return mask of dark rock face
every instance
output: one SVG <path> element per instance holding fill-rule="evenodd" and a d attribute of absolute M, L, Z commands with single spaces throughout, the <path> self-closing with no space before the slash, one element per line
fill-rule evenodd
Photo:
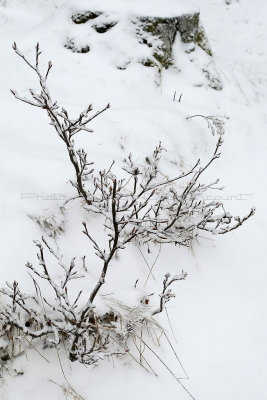
<path fill-rule="evenodd" d="M 117 21 L 111 21 L 109 22 L 100 22 L 102 23 L 92 25 L 93 28 L 99 33 L 104 33 L 111 29 L 113 27 L 117 24 Z"/>
<path fill-rule="evenodd" d="M 213 55 L 203 28 L 199 19 L 199 13 L 195 13 L 193 14 L 186 14 L 182 16 L 173 18 L 143 17 L 137 18 L 133 21 L 137 26 L 137 35 L 142 43 L 149 45 L 147 38 L 147 33 L 160 39 L 161 44 L 156 47 L 153 56 L 160 64 L 162 68 L 167 68 L 173 64 L 172 47 L 177 33 L 180 33 L 182 42 L 187 43 L 194 43 L 200 47 L 210 56 Z"/>
<path fill-rule="evenodd" d="M 199 32 L 200 29 L 199 24 L 199 13 L 196 13 L 192 14 L 187 14 L 181 17 L 178 17 L 176 23 L 177 31 L 179 31 L 181 35 L 181 38 L 184 43 L 196 42 L 197 36 Z"/>
<path fill-rule="evenodd" d="M 158 62 L 162 67 L 167 68 L 173 64 L 172 51 L 172 46 L 175 39 L 177 30 L 176 29 L 175 18 L 164 18 L 144 17 L 140 17 L 133 21 L 137 26 L 136 32 L 140 42 L 146 44 L 150 47 L 152 47 L 151 43 L 147 40 L 147 34 L 156 37 L 160 39 L 161 43 L 153 49 L 153 56 Z M 147 59 L 144 65 L 152 66 L 150 65 L 154 63 L 152 59 L 149 63 Z"/>
<path fill-rule="evenodd" d="M 95 19 L 96 18 L 103 13 L 101 12 L 83 11 L 85 12 L 80 12 L 73 14 L 71 18 L 73 22 L 77 24 L 81 24 L 85 23 L 89 20 Z"/>
<path fill-rule="evenodd" d="M 72 51 L 72 52 L 81 53 L 88 53 L 90 51 L 90 47 L 88 45 L 82 46 L 77 46 L 72 39 L 68 39 L 64 47 Z"/>

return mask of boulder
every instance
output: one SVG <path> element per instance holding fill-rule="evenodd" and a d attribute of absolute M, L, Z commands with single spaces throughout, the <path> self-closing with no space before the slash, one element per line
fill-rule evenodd
<path fill-rule="evenodd" d="M 222 89 L 222 86 L 219 75 L 216 71 L 210 71 L 208 66 L 213 60 L 213 55 L 203 25 L 201 24 L 199 12 L 192 12 L 177 16 L 167 17 L 132 15 L 134 16 L 127 16 L 127 23 L 128 29 L 135 32 L 136 37 L 140 44 L 148 46 L 150 49 L 149 56 L 135 60 L 146 67 L 156 67 L 159 72 L 170 67 L 175 67 L 175 62 L 173 54 L 173 44 L 178 37 L 185 45 L 183 50 L 187 53 L 193 53 L 199 46 L 206 54 L 207 62 L 202 68 L 203 73 L 212 88 L 218 90 Z M 100 34 L 104 34 L 109 31 L 120 22 L 117 15 L 108 14 L 102 10 L 87 10 L 85 11 L 78 11 L 72 14 L 71 19 L 74 24 L 88 24 L 88 29 L 92 29 Z M 74 39 L 70 39 L 64 46 L 74 52 L 85 53 L 89 52 L 90 48 L 89 44 L 83 47 L 75 45 Z M 126 61 L 124 66 L 118 66 L 119 69 L 124 69 L 132 61 Z"/>

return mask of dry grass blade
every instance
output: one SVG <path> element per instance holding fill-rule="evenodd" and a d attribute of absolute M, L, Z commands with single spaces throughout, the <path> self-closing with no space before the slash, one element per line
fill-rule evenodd
<path fill-rule="evenodd" d="M 57 349 L 56 349 L 59 362 L 62 373 L 65 380 L 68 385 L 69 389 L 69 391 L 74 398 L 74 400 L 85 400 L 85 398 L 84 398 L 77 393 L 77 392 L 72 386 L 69 382 L 64 371 L 61 359 L 59 354 L 59 350 Z"/>
<path fill-rule="evenodd" d="M 182 363 L 177 354 L 177 353 L 174 348 L 166 333 L 164 331 L 163 333 L 167 340 L 175 356 L 175 357 L 179 363 L 179 364 L 181 367 L 186 376 L 187 377 L 178 378 L 181 379 L 189 379 L 189 377 Z"/>
<path fill-rule="evenodd" d="M 136 336 L 134 335 L 132 335 L 132 339 L 135 346 L 140 355 L 139 362 L 140 365 L 143 366 L 142 360 L 144 360 L 147 365 L 151 370 L 154 375 L 157 376 L 158 376 L 157 374 L 148 362 L 146 358 L 145 358 L 143 354 L 145 349 L 145 346 L 143 351 L 141 351 L 137 344 L 136 340 Z M 141 340 L 140 343 L 142 343 Z"/>
<path fill-rule="evenodd" d="M 147 265 L 149 272 L 149 274 L 151 274 L 153 279 L 155 280 L 155 278 L 153 274 L 152 273 L 151 267 L 149 265 L 144 255 L 139 246 L 137 246 L 138 249 L 141 255 L 144 260 L 146 265 Z"/>
<path fill-rule="evenodd" d="M 172 334 L 174 338 L 175 342 L 177 342 L 177 340 L 175 336 L 173 328 L 170 320 L 168 311 L 166 306 L 165 305 L 165 310 L 168 321 Z"/>
<path fill-rule="evenodd" d="M 151 267 L 148 275 L 146 279 L 144 287 L 145 286 L 146 286 L 147 283 L 149 279 L 150 275 L 154 278 L 152 279 L 155 279 L 152 274 L 153 269 L 158 259 L 161 252 L 161 242 L 159 245 L 159 250 L 157 255 Z"/>
<path fill-rule="evenodd" d="M 30 346 L 31 347 L 47 362 L 49 363 L 50 362 L 44 355 L 39 352 L 37 348 L 33 345 L 33 343 L 28 340 L 25 336 L 24 334 L 23 338 L 24 336 L 24 340 L 26 340 L 26 341 Z"/>
<path fill-rule="evenodd" d="M 155 356 L 164 366 L 171 374 L 174 378 L 179 384 L 188 394 L 193 400 L 197 400 L 195 398 L 188 390 L 180 381 L 180 377 L 179 379 L 174 373 L 168 366 L 154 350 L 143 340 L 140 336 L 136 335 L 137 339 L 138 337 L 140 341 L 141 339 L 143 343 Z"/>
<path fill-rule="evenodd" d="M 51 379 L 48 380 L 51 382 L 62 389 L 65 394 L 72 396 L 73 400 L 83 400 L 85 399 L 75 393 L 73 391 L 71 388 L 66 388 L 65 386 L 61 385 L 53 380 Z"/>

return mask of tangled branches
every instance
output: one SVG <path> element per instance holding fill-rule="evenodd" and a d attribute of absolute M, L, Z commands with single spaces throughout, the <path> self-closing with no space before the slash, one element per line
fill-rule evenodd
<path fill-rule="evenodd" d="M 163 305 L 173 296 L 166 290 L 174 281 L 185 279 L 186 275 L 184 272 L 168 282 L 169 274 L 165 276 L 163 292 L 160 296 L 160 308 L 154 311 L 140 301 L 140 306 L 129 310 L 131 315 L 126 317 L 111 308 L 111 313 L 102 316 L 95 313 L 93 301 L 95 296 L 95 288 L 86 302 L 81 300 L 82 291 L 78 291 L 71 302 L 68 292 L 69 284 L 73 279 L 84 279 L 85 275 L 79 272 L 82 268 L 77 268 L 75 258 L 67 266 L 63 261 L 63 257 L 56 252 L 48 243 L 43 236 L 41 242 L 35 242 L 39 264 L 37 268 L 31 263 L 27 262 L 26 266 L 29 271 L 35 290 L 35 295 L 29 295 L 22 293 L 16 280 L 11 284 L 7 282 L 7 288 L 0 288 L 0 293 L 10 299 L 3 307 L 0 314 L 0 321 L 2 325 L 2 332 L 10 333 L 15 328 L 17 332 L 16 341 L 24 337 L 32 339 L 44 338 L 44 347 L 57 347 L 62 341 L 67 345 L 70 361 L 77 360 L 84 364 L 94 365 L 103 359 L 112 355 L 124 355 L 129 351 L 127 343 L 129 338 L 142 324 L 146 325 L 149 317 L 163 311 Z M 45 250 L 53 256 L 61 270 L 63 279 L 59 282 L 55 280 L 49 270 L 45 255 Z M 39 280 L 43 280 L 52 291 L 52 301 L 43 296 Z"/>
<path fill-rule="evenodd" d="M 81 131 L 92 132 L 86 125 L 110 107 L 109 104 L 101 110 L 90 117 L 92 104 L 75 119 L 70 119 L 66 110 L 58 106 L 57 102 L 52 100 L 47 84 L 47 79 L 53 64 L 49 61 L 46 73 L 42 74 L 39 67 L 39 58 L 41 53 L 37 43 L 36 50 L 35 64 L 31 63 L 18 49 L 15 43 L 13 47 L 16 53 L 34 70 L 38 77 L 41 90 L 39 94 L 32 90 L 30 92 L 32 99 L 19 96 L 16 91 L 12 90 L 13 95 L 18 99 L 31 105 L 46 110 L 51 124 L 65 144 L 71 162 L 74 168 L 76 180 L 71 182 L 76 189 L 78 197 L 82 199 L 85 207 L 88 212 L 101 215 L 105 218 L 105 226 L 109 233 L 109 246 L 108 250 L 101 249 L 86 229 L 85 233 L 93 244 L 98 256 L 106 263 L 118 250 L 134 240 L 145 243 L 151 240 L 164 243 L 172 243 L 191 247 L 193 241 L 197 236 L 199 230 L 209 231 L 213 234 L 223 234 L 237 228 L 254 213 L 254 208 L 243 218 L 233 216 L 229 213 L 224 211 L 223 204 L 217 201 L 206 201 L 202 196 L 210 189 L 215 189 L 218 181 L 207 184 L 199 184 L 199 179 L 203 173 L 220 155 L 220 147 L 223 142 L 220 132 L 214 153 L 206 165 L 200 167 L 200 159 L 190 170 L 171 179 L 162 180 L 159 165 L 163 149 L 161 143 L 156 147 L 152 155 L 145 158 L 144 163 L 140 165 L 134 161 L 131 154 L 125 160 L 122 169 L 126 177 L 118 178 L 112 172 L 113 162 L 109 169 L 101 171 L 96 174 L 92 168 L 93 162 L 88 161 L 88 155 L 84 149 L 75 149 L 74 136 Z M 181 191 L 179 182 L 182 181 L 185 188 Z M 218 122 L 212 128 L 218 130 Z M 191 178 L 185 184 L 184 181 L 187 177 Z"/>
<path fill-rule="evenodd" d="M 33 339 L 44 338 L 46 346 L 56 346 L 63 342 L 67 344 L 70 361 L 79 361 L 84 364 L 96 364 L 99 360 L 114 355 L 122 355 L 129 352 L 128 339 L 134 335 L 138 337 L 138 329 L 156 323 L 152 317 L 162 312 L 166 304 L 174 295 L 169 286 L 176 281 L 184 280 L 187 274 L 183 272 L 179 275 L 172 278 L 166 273 L 158 308 L 152 309 L 142 302 L 138 308 L 133 307 L 126 317 L 110 307 L 109 316 L 98 315 L 95 311 L 94 301 L 105 281 L 111 262 L 119 251 L 125 249 L 128 244 L 146 245 L 151 241 L 162 244 L 169 243 L 181 246 L 191 247 L 200 232 L 205 231 L 214 235 L 227 233 L 236 229 L 254 214 L 254 208 L 244 217 L 236 217 L 225 211 L 222 203 L 214 200 L 205 200 L 205 193 L 212 189 L 217 189 L 218 180 L 208 184 L 200 183 L 200 177 L 213 162 L 220 157 L 220 148 L 223 142 L 221 135 L 222 124 L 212 120 L 213 134 L 215 129 L 219 129 L 219 137 L 210 160 L 202 167 L 199 159 L 189 171 L 170 178 L 161 173 L 160 165 L 163 149 L 161 143 L 156 147 L 151 156 L 147 156 L 142 163 L 137 163 L 131 154 L 124 159 L 120 177 L 115 176 L 112 170 L 114 161 L 109 168 L 96 173 L 85 149 L 76 149 L 74 136 L 81 131 L 92 132 L 87 126 L 91 121 L 109 108 L 109 104 L 92 115 L 92 105 L 90 105 L 75 119 L 70 118 L 68 112 L 53 100 L 46 82 L 53 64 L 49 62 L 45 73 L 40 72 L 39 61 L 41 52 L 37 43 L 34 63 L 28 60 L 14 42 L 13 49 L 37 75 L 40 86 L 40 93 L 30 90 L 31 98 L 22 97 L 16 91 L 10 90 L 16 98 L 28 104 L 45 110 L 53 127 L 64 144 L 70 161 L 74 169 L 75 177 L 71 182 L 77 193 L 75 199 L 80 199 L 83 208 L 89 213 L 98 217 L 106 239 L 105 245 L 98 243 L 87 222 L 83 221 L 83 234 L 87 237 L 102 265 L 100 276 L 91 293 L 82 294 L 82 290 L 71 297 L 68 292 L 69 284 L 73 279 L 85 279 L 84 274 L 87 270 L 84 257 L 82 261 L 82 267 L 78 268 L 74 257 L 67 266 L 63 261 L 63 257 L 51 247 L 45 238 L 35 242 L 39 264 L 38 269 L 28 262 L 26 266 L 31 276 L 35 290 L 34 296 L 22 293 L 17 282 L 8 283 L 6 288 L 0 289 L 0 293 L 9 300 L 0 312 L 1 330 L 7 334 L 16 328 L 18 334 Z M 55 259 L 63 274 L 63 279 L 59 282 L 54 279 L 46 260 L 45 251 Z M 43 295 L 38 280 L 46 283 L 53 291 L 52 301 Z"/>

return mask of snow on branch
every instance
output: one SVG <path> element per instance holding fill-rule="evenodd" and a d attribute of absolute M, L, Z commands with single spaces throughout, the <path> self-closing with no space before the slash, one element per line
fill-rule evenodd
<path fill-rule="evenodd" d="M 165 278 L 163 281 L 163 290 L 161 294 L 160 295 L 160 303 L 159 308 L 155 310 L 151 315 L 155 315 L 162 312 L 164 308 L 165 304 L 171 300 L 171 298 L 175 297 L 175 294 L 173 293 L 171 288 L 168 288 L 176 281 L 183 280 L 187 277 L 187 273 L 183 271 L 182 271 L 180 275 L 179 276 L 175 276 L 172 278 L 169 277 L 171 276 L 169 273 L 165 274 Z"/>
<path fill-rule="evenodd" d="M 36 102 L 34 105 L 45 109 L 54 128 L 65 144 L 69 158 L 74 168 L 76 179 L 71 181 L 72 185 L 76 188 L 78 195 L 84 202 L 84 206 L 88 212 L 101 215 L 105 218 L 105 227 L 108 231 L 108 249 L 100 249 L 87 230 L 86 234 L 96 250 L 96 254 L 103 260 L 105 266 L 119 249 L 132 242 L 146 243 L 150 241 L 162 243 L 172 243 L 190 247 L 200 231 L 207 231 L 215 235 L 227 233 L 237 228 L 253 215 L 255 210 L 251 209 L 245 217 L 234 216 L 224 210 L 223 203 L 216 201 L 205 201 L 205 192 L 211 189 L 222 189 L 217 187 L 218 180 L 209 184 L 201 184 L 199 180 L 204 171 L 220 156 L 220 148 L 223 142 L 222 137 L 222 124 L 217 117 L 204 117 L 212 128 L 213 132 L 217 131 L 219 135 L 214 152 L 207 164 L 201 167 L 199 159 L 190 170 L 170 179 L 162 179 L 159 167 L 163 149 L 161 143 L 157 146 L 151 156 L 147 156 L 141 165 L 134 162 L 131 153 L 124 161 L 122 169 L 129 177 L 125 179 L 115 176 L 112 171 L 113 162 L 109 169 L 94 173 L 93 162 L 89 161 L 85 149 L 75 149 L 74 135 L 83 130 L 92 131 L 86 127 L 88 123 L 110 107 L 109 104 L 90 118 L 89 114 L 92 110 L 91 104 L 74 120 L 70 119 L 66 110 L 58 106 L 56 101 L 52 100 L 47 84 L 47 79 L 53 64 L 49 61 L 46 73 L 42 74 L 39 67 L 39 58 L 41 53 L 38 42 L 35 49 L 35 64 L 29 61 L 14 43 L 14 50 L 38 76 L 41 90 L 39 94 L 29 91 Z M 12 91 L 16 98 L 25 101 L 16 92 Z M 183 181 L 184 190 L 180 189 L 179 181 Z M 33 100 L 26 100 L 31 106 Z"/>
<path fill-rule="evenodd" d="M 68 199 L 65 204 L 77 198 L 81 200 L 81 207 L 100 221 L 99 229 L 102 228 L 107 241 L 99 243 L 85 220 L 83 224 L 83 233 L 87 238 L 101 264 L 101 273 L 91 292 L 85 294 L 80 291 L 68 297 L 69 283 L 75 279 L 85 279 L 79 271 L 87 272 L 86 259 L 82 257 L 81 268 L 77 267 L 77 262 L 74 257 L 67 265 L 63 260 L 63 256 L 49 244 L 45 238 L 34 242 L 37 249 L 38 267 L 29 262 L 25 265 L 31 277 L 35 291 L 34 295 L 23 294 L 16 281 L 7 284 L 6 288 L 0 288 L 0 292 L 7 300 L 0 312 L 0 324 L 4 333 L 9 337 L 10 331 L 17 330 L 18 336 L 23 335 L 32 339 L 44 338 L 46 346 L 57 346 L 62 342 L 67 343 L 68 354 L 71 361 L 79 361 L 85 364 L 95 364 L 100 360 L 113 355 L 124 355 L 129 352 L 128 339 L 141 337 L 136 331 L 154 324 L 154 316 L 162 312 L 166 303 L 174 296 L 170 286 L 177 281 L 184 280 L 187 274 L 183 270 L 180 275 L 171 278 L 169 273 L 165 275 L 159 306 L 156 310 L 152 310 L 143 304 L 138 307 L 128 308 L 120 305 L 126 312 L 127 316 L 110 305 L 110 312 L 105 316 L 96 314 L 94 302 L 107 278 L 107 273 L 117 253 L 130 244 L 141 246 L 151 242 L 191 247 L 201 231 L 215 235 L 228 233 L 238 228 L 254 214 L 254 207 L 244 217 L 234 216 L 225 210 L 223 204 L 216 200 L 208 200 L 206 194 L 211 190 L 216 189 L 223 190 L 218 185 L 219 180 L 206 184 L 199 182 L 202 175 L 221 154 L 223 126 L 215 117 L 205 117 L 213 134 L 217 132 L 219 136 L 213 153 L 207 163 L 203 165 L 199 160 L 187 171 L 170 178 L 161 172 L 160 165 L 163 149 L 161 143 L 140 163 L 135 162 L 131 154 L 124 159 L 120 176 L 116 176 L 112 170 L 114 161 L 109 168 L 94 172 L 93 163 L 84 149 L 75 149 L 75 135 L 81 131 L 92 132 L 88 124 L 109 108 L 109 104 L 99 111 L 91 114 L 93 109 L 91 104 L 74 119 L 70 118 L 68 112 L 51 97 L 47 82 L 52 66 L 50 60 L 45 73 L 41 71 L 39 62 L 41 53 L 38 42 L 35 49 L 35 60 L 30 62 L 14 43 L 13 48 L 16 53 L 37 75 L 40 86 L 40 93 L 30 90 L 30 98 L 20 96 L 15 90 L 11 90 L 15 98 L 30 105 L 44 109 L 48 116 L 51 124 L 64 144 L 70 161 L 74 170 L 75 177 L 71 182 L 77 193 L 72 199 Z M 46 259 L 47 252 L 54 259 L 63 275 L 61 281 L 55 280 Z M 52 301 L 43 295 L 39 282 L 40 280 L 52 290 L 53 296 Z M 54 239 L 57 232 L 53 227 L 55 222 L 40 220 L 39 224 L 53 229 L 51 235 Z M 62 205 L 61 212 L 65 211 Z"/>
<path fill-rule="evenodd" d="M 34 62 L 29 61 L 21 51 L 17 47 L 16 43 L 14 43 L 13 48 L 17 55 L 22 58 L 27 65 L 35 72 L 38 78 L 40 86 L 40 93 L 36 93 L 33 89 L 28 89 L 31 96 L 29 99 L 21 96 L 14 90 L 11 91 L 15 98 L 30 105 L 44 109 L 47 113 L 50 120 L 50 124 L 54 127 L 58 135 L 64 142 L 68 152 L 70 160 L 75 170 L 76 176 L 76 182 L 75 184 L 79 194 L 86 198 L 86 194 L 83 188 L 82 178 L 86 177 L 90 172 L 85 172 L 91 163 L 87 162 L 86 155 L 83 151 L 75 151 L 73 137 L 81 131 L 94 132 L 86 126 L 86 125 L 110 107 L 109 103 L 101 110 L 96 112 L 92 115 L 90 115 L 93 109 L 91 104 L 74 119 L 70 119 L 68 113 L 63 107 L 59 107 L 56 101 L 52 100 L 47 84 L 47 80 L 53 63 L 49 61 L 45 73 L 42 73 L 40 69 L 39 62 L 41 53 L 38 42 L 35 48 L 35 58 Z"/>
<path fill-rule="evenodd" d="M 0 288 L 0 293 L 11 300 L 1 309 L 0 318 L 3 332 L 8 332 L 15 327 L 18 333 L 17 337 L 23 335 L 32 339 L 44 338 L 45 346 L 53 347 L 64 341 L 69 348 L 69 358 L 73 361 L 74 359 L 86 364 L 96 364 L 101 357 L 106 357 L 112 354 L 124 353 L 118 349 L 108 352 L 109 336 L 106 329 L 101 332 L 101 323 L 94 314 L 94 306 L 89 299 L 86 303 L 81 303 L 81 290 L 75 295 L 70 296 L 75 300 L 70 301 L 68 290 L 70 281 L 74 279 L 83 279 L 84 275 L 79 272 L 74 258 L 66 266 L 62 261 L 62 256 L 57 254 L 43 237 L 41 242 L 36 241 L 38 264 L 38 268 L 27 261 L 26 267 L 29 271 L 35 290 L 35 295 L 30 296 L 21 292 L 16 281 L 11 284 L 7 282 L 7 288 Z M 62 281 L 58 282 L 50 274 L 45 255 L 45 250 L 54 256 L 63 275 Z M 38 280 L 44 280 L 54 293 L 54 298 L 52 301 L 47 299 L 42 292 Z"/>

